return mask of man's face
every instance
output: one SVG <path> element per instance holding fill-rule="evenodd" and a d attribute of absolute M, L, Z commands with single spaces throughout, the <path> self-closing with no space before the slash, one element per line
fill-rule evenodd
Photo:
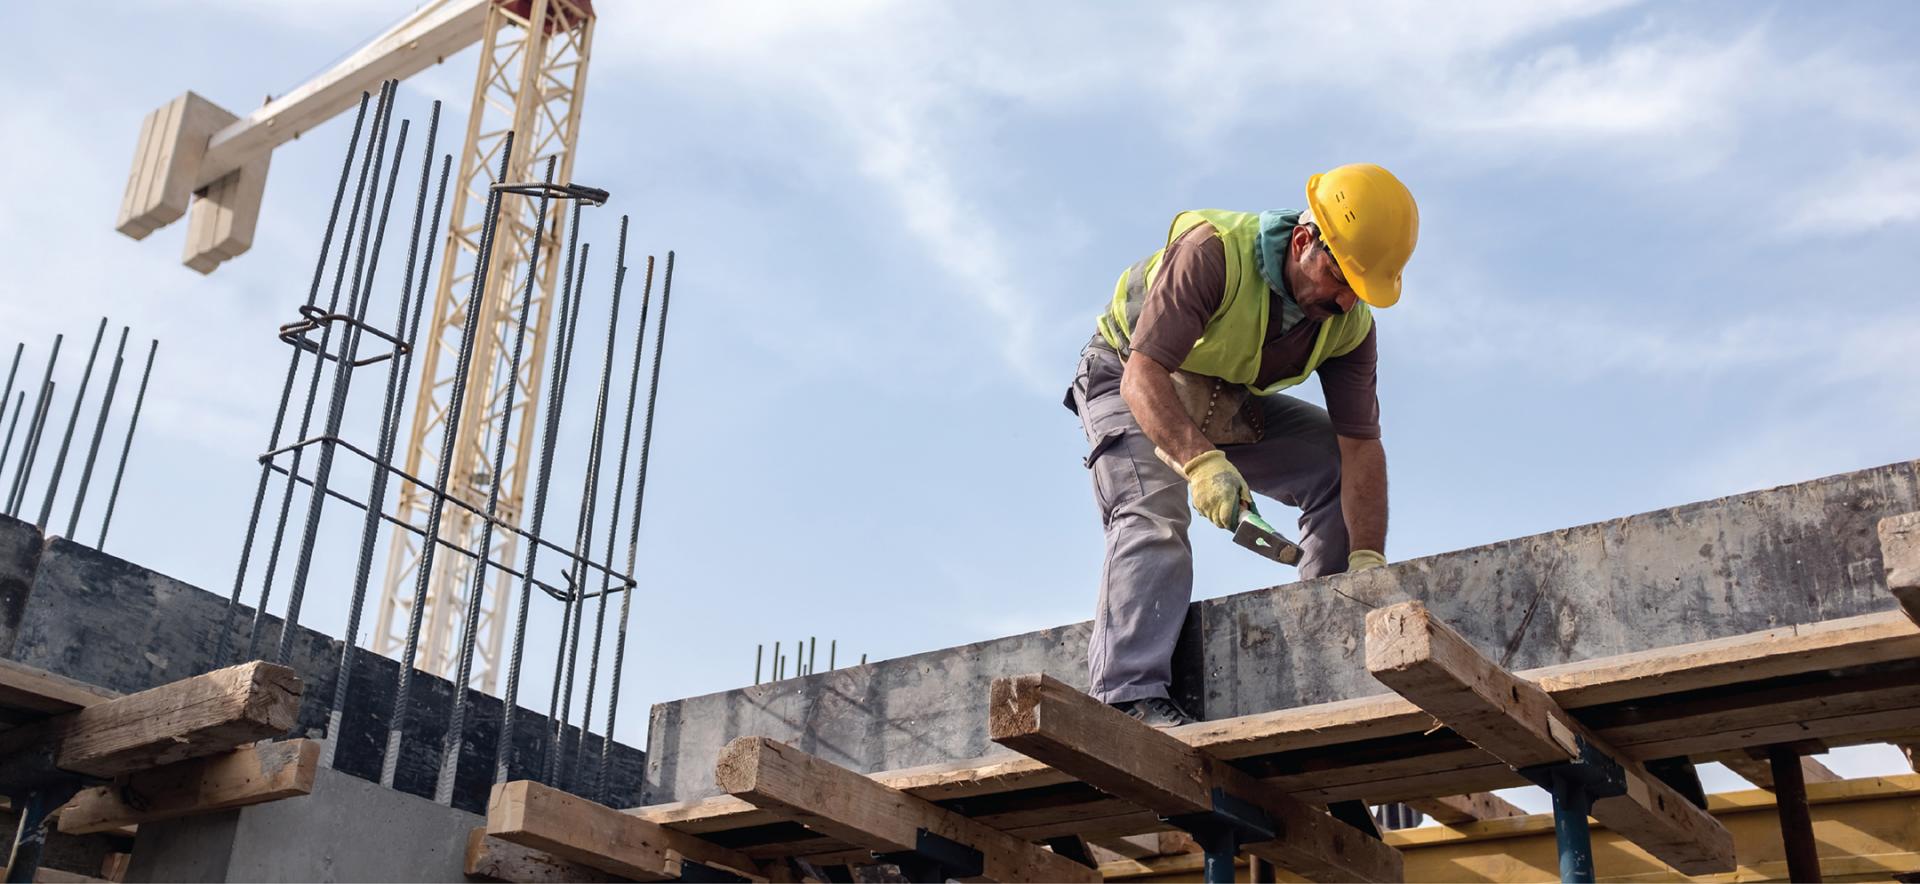
<path fill-rule="evenodd" d="M 1292 244 L 1296 255 L 1295 270 L 1288 281 L 1295 300 L 1308 320 L 1319 321 L 1347 313 L 1358 300 L 1332 255 L 1307 226 L 1295 228 Z"/>

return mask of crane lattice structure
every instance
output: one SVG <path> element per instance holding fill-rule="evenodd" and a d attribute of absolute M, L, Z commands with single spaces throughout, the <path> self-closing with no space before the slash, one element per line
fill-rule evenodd
<path fill-rule="evenodd" d="M 559 183 L 571 180 L 596 15 L 591 0 L 432 0 L 324 73 L 241 117 L 190 91 L 150 113 L 143 124 L 116 229 L 139 240 L 186 214 L 190 221 L 183 264 L 205 274 L 250 248 L 273 149 L 341 113 L 384 80 L 405 78 L 478 42 L 481 50 L 431 321 L 425 326 L 416 410 L 406 442 L 406 471 L 415 476 L 434 474 L 451 391 L 488 188 L 507 131 L 517 139 L 507 180 L 527 181 L 553 157 Z M 521 290 L 535 231 L 530 201 L 515 200 L 499 222 L 465 395 L 464 418 L 454 441 L 448 494 L 478 506 L 498 482 L 500 519 L 519 525 L 541 386 L 559 262 L 541 263 L 526 331 L 528 352 L 516 377 L 507 376 L 512 294 Z M 425 605 L 416 667 L 450 679 L 458 666 L 458 633 L 470 605 L 480 606 L 472 684 L 490 693 L 496 689 L 511 575 L 499 571 L 479 593 L 471 592 L 472 559 L 443 551 L 424 596 L 416 597 L 413 578 L 423 549 L 415 534 L 395 528 L 372 646 L 374 652 L 400 657 L 412 607 Z M 481 523 L 467 510 L 451 506 L 442 521 L 441 539 L 464 550 L 478 546 Z M 485 441 L 494 437 L 506 402 L 512 400 L 516 427 L 500 476 L 492 476 Z M 419 528 L 425 525 L 429 496 L 410 483 L 401 483 L 397 517 Z M 497 562 L 517 562 L 518 533 L 496 530 L 488 557 Z M 542 248 L 555 255 L 566 218 L 549 220 Z"/>
<path fill-rule="evenodd" d="M 464 301 L 479 241 L 486 196 L 506 132 L 518 133 L 507 180 L 532 181 L 550 156 L 557 158 L 557 181 L 571 181 L 595 16 L 586 0 L 550 0 L 544 3 L 489 3 L 473 100 L 435 302 L 429 325 L 404 470 L 413 476 L 434 475 L 461 334 L 466 321 Z M 508 377 L 508 342 L 512 329 L 511 293 L 521 291 L 534 235 L 533 200 L 501 217 L 466 390 L 465 414 L 453 446 L 448 494 L 477 505 L 485 502 L 492 484 L 499 483 L 498 516 L 513 526 L 520 523 L 531 453 L 559 261 L 541 262 L 526 330 L 528 351 L 517 377 Z M 496 688 L 512 575 L 495 568 L 489 585 L 476 594 L 470 584 L 474 559 L 441 548 L 425 598 L 417 598 L 413 577 L 425 547 L 414 533 L 395 528 L 371 650 L 397 658 L 405 647 L 408 617 L 414 604 L 426 605 L 415 665 L 423 671 L 452 678 L 458 663 L 459 632 L 470 605 L 480 606 L 472 684 L 491 694 Z M 472 512 L 456 507 L 446 509 L 440 536 L 463 550 L 478 547 L 482 523 Z M 398 518 L 424 528 L 431 499 L 426 490 L 409 483 L 400 492 Z M 489 448 L 508 400 L 515 412 L 502 476 L 491 477 Z M 495 562 L 517 562 L 518 533 L 495 531 L 488 557 Z M 565 213 L 554 213 L 541 249 L 558 255 Z"/>

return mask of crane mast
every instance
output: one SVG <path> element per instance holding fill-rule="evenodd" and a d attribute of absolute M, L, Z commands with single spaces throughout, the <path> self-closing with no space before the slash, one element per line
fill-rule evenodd
<path fill-rule="evenodd" d="M 464 415 L 449 451 L 439 451 L 453 378 L 487 194 L 506 132 L 516 135 L 507 178 L 521 182 L 541 177 L 548 157 L 556 158 L 556 181 L 571 181 L 595 17 L 589 0 L 488 2 L 479 62 L 434 306 L 424 330 L 415 411 L 407 438 L 405 470 L 416 477 L 433 475 L 442 456 L 453 458 L 447 494 L 479 507 L 498 484 L 498 515 L 506 524 L 520 525 L 550 332 L 559 261 L 541 261 L 526 329 L 528 351 L 517 376 L 509 376 L 507 345 L 514 321 L 511 299 L 521 290 L 534 237 L 539 234 L 545 254 L 559 254 L 565 213 L 552 213 L 545 231 L 535 232 L 531 200 L 510 201 L 499 223 L 463 406 Z M 470 605 L 479 607 L 471 685 L 487 692 L 496 691 L 512 577 L 495 567 L 488 584 L 474 591 L 472 559 L 439 546 L 430 586 L 417 598 L 414 577 L 428 546 L 412 532 L 395 527 L 371 650 L 397 658 L 403 651 L 412 607 L 425 605 L 415 666 L 423 671 L 452 679 L 458 666 L 460 630 Z M 465 509 L 449 506 L 442 519 L 441 538 L 461 549 L 473 549 L 480 543 L 481 521 Z M 411 483 L 402 483 L 396 518 L 424 530 L 431 496 Z M 491 475 L 488 445 L 512 401 L 509 449 L 500 476 Z M 488 558 L 511 566 L 518 561 L 519 534 L 495 530 Z"/>

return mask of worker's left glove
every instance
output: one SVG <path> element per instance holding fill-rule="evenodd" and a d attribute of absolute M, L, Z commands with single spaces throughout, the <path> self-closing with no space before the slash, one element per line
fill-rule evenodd
<path fill-rule="evenodd" d="M 1362 549 L 1349 552 L 1347 572 L 1351 573 L 1381 567 L 1387 564 L 1386 560 L 1380 552 L 1372 550 Z"/>

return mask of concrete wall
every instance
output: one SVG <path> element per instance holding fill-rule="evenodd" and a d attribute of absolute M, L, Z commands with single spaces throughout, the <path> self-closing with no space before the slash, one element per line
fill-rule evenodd
<path fill-rule="evenodd" d="M 1421 599 L 1484 652 L 1516 670 L 1891 609 L 1875 532 L 1878 518 L 1920 509 L 1920 462 L 1907 462 L 1412 560 L 1368 573 L 1299 582 L 1192 604 L 1175 658 L 1175 694 L 1194 714 L 1216 719 L 1385 692 L 1364 670 L 1363 623 L 1367 607 L 1410 597 Z M 857 770 L 876 772 L 999 752 L 986 738 L 986 687 L 996 676 L 1040 671 L 1084 688 L 1087 622 L 659 705 L 652 710 L 644 804 L 715 795 L 712 772 L 719 749 L 737 735 L 768 735 Z"/>
<path fill-rule="evenodd" d="M 0 516 L 0 656 L 121 692 L 134 692 L 220 667 L 213 658 L 227 598 L 57 536 L 43 539 L 33 525 Z M 398 676 L 398 663 L 381 655 L 358 653 L 335 761 L 338 770 L 377 780 Z M 412 682 L 412 705 L 395 786 L 416 795 L 432 794 L 454 689 L 448 680 L 416 674 Z M 456 782 L 455 806 L 482 812 L 490 789 L 503 705 L 498 698 L 470 690 L 466 742 Z M 297 732 L 315 738 L 324 737 L 341 642 L 313 630 L 300 628 L 288 662 L 304 677 L 305 691 Z M 523 709 L 517 720 L 510 770 L 525 777 L 541 762 L 551 730 L 546 716 Z M 610 765 L 610 798 L 618 805 L 637 803 L 644 756 L 640 750 L 615 742 Z M 274 659 L 281 630 L 280 618 L 264 618 L 255 658 Z M 253 610 L 240 607 L 227 663 L 238 662 Z M 589 766 L 597 762 L 601 739 L 590 735 L 585 743 Z M 573 728 L 563 745 L 572 746 L 578 735 Z"/>
<path fill-rule="evenodd" d="M 484 817 L 383 788 L 337 771 L 320 770 L 312 794 L 230 811 L 139 825 L 127 881 L 333 882 L 338 881 L 463 882 L 467 833 L 484 823 Z"/>

